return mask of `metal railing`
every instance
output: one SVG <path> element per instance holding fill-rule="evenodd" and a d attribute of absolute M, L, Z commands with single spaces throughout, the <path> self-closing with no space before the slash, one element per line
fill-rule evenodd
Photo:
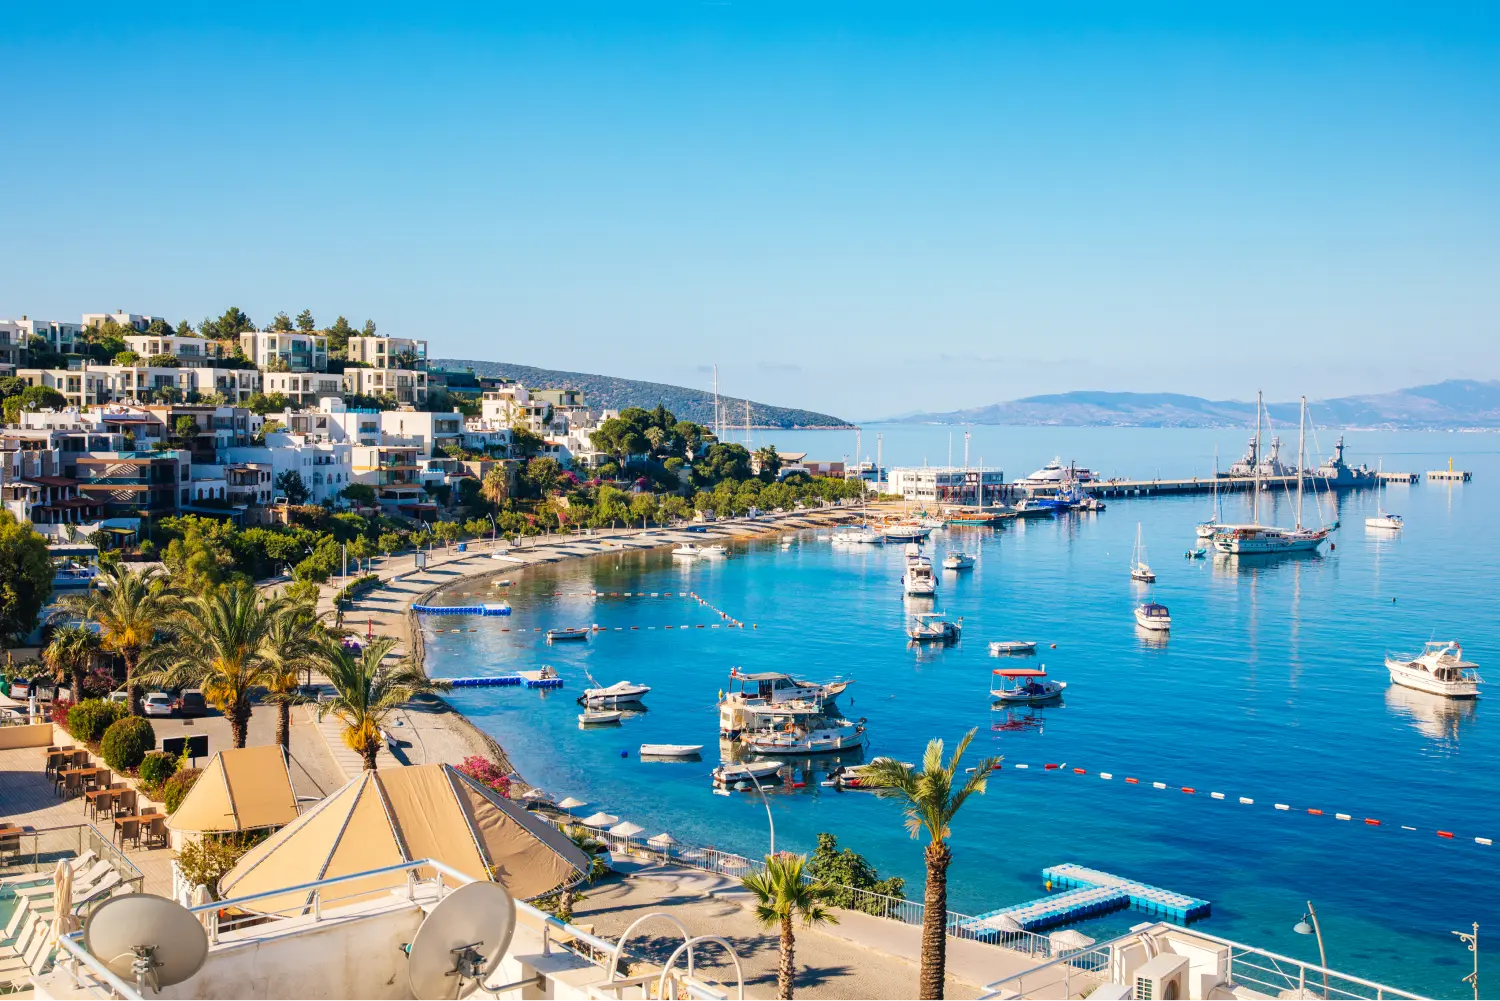
<path fill-rule="evenodd" d="M 120 877 L 119 885 L 129 888 L 130 892 L 142 892 L 145 876 L 112 841 L 90 823 L 40 829 L 17 836 L 18 850 L 7 854 L 0 864 L 0 876 L 23 876 L 35 874 L 40 881 L 51 877 L 59 861 L 76 858 L 91 850 L 100 860 L 111 864 Z"/>

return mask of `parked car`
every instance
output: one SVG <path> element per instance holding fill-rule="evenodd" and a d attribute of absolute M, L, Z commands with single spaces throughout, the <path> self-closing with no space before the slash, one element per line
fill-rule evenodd
<path fill-rule="evenodd" d="M 128 689 L 123 688 L 113 692 L 109 696 L 109 701 L 121 704 L 128 704 L 129 700 L 129 693 Z"/>
<path fill-rule="evenodd" d="M 206 700 L 200 689 L 185 689 L 179 695 L 175 705 L 177 712 L 181 715 L 198 717 L 208 715 L 208 709 Z"/>
<path fill-rule="evenodd" d="M 174 700 L 165 692 L 151 692 L 146 695 L 143 702 L 143 711 L 146 716 L 167 717 L 173 716 L 174 706 Z"/>

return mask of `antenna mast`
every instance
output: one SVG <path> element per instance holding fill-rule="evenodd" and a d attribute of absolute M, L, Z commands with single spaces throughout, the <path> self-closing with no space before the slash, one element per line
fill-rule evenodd
<path fill-rule="evenodd" d="M 717 365 L 713 364 L 713 392 L 714 396 L 713 413 L 713 422 L 714 434 L 716 441 L 722 441 L 720 421 L 720 406 L 718 392 Z"/>
<path fill-rule="evenodd" d="M 1304 461 L 1305 435 L 1305 421 L 1306 399 L 1304 394 L 1301 398 L 1301 406 L 1299 416 L 1299 446 L 1297 472 L 1299 481 L 1297 495 L 1296 528 L 1299 532 L 1302 528 L 1303 487 L 1305 479 Z"/>
<path fill-rule="evenodd" d="M 1257 399 L 1256 428 L 1253 470 L 1254 475 L 1252 513 L 1252 524 L 1259 525 L 1260 476 L 1261 462 L 1261 431 L 1262 393 L 1258 390 Z"/>

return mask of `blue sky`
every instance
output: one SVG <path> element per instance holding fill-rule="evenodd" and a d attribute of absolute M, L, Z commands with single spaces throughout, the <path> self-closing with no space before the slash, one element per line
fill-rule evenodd
<path fill-rule="evenodd" d="M 1085 388 L 1287 398 L 1382 390 L 1452 376 L 1500 378 L 1500 193 L 1500 19 L 1492 5 L 1414 5 L 732 2 L 256 6 L 253 11 L 8 4 L 1 9 L 0 315 L 59 316 L 116 308 L 197 319 L 235 303 L 262 322 L 280 309 L 375 319 L 383 332 L 428 337 L 436 356 L 480 357 L 692 384 L 716 361 L 725 391 L 862 418 Z"/>

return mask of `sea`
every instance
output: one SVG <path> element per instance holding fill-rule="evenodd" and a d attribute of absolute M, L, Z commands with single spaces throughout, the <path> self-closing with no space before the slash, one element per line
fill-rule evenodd
<path fill-rule="evenodd" d="M 1043 896 L 1042 868 L 1070 861 L 1212 901 L 1203 929 L 1239 942 L 1316 962 L 1316 942 L 1292 930 L 1312 902 L 1333 968 L 1435 997 L 1467 996 L 1471 956 L 1452 932 L 1500 921 L 1500 848 L 1475 839 L 1500 839 L 1500 722 L 1487 698 L 1456 703 L 1391 685 L 1383 663 L 1387 651 L 1418 651 L 1429 639 L 1460 640 L 1466 656 L 1500 679 L 1496 605 L 1500 560 L 1492 520 L 1500 510 L 1500 438 L 1493 434 L 1348 431 L 1346 460 L 1392 471 L 1472 470 L 1474 480 L 1305 496 L 1302 523 L 1340 526 L 1320 553 L 1279 558 L 1185 558 L 1213 505 L 1210 496 L 1111 500 L 1103 512 L 936 532 L 927 550 L 936 562 L 953 549 L 978 557 L 972 571 L 944 573 L 935 602 L 902 597 L 902 547 L 835 547 L 823 529 L 733 544 L 726 560 L 674 560 L 668 550 L 620 552 L 516 572 L 510 618 L 428 619 L 429 671 L 438 676 L 502 674 L 551 664 L 566 682 L 556 692 L 503 688 L 455 690 L 451 701 L 505 747 L 522 776 L 548 791 L 685 841 L 758 856 L 769 848 L 768 812 L 755 792 L 714 795 L 708 773 L 719 762 L 715 704 L 732 668 L 854 681 L 839 704 L 869 729 L 866 754 L 918 762 L 928 741 L 974 735 L 965 762 L 1003 758 L 985 793 L 965 804 L 953 827 L 950 908 L 972 916 Z M 967 461 L 1002 467 L 1012 480 L 1059 456 L 1109 478 L 1202 477 L 1242 455 L 1248 432 L 1233 430 L 973 427 Z M 893 801 L 820 786 L 830 762 L 798 764 L 799 788 L 776 788 L 769 797 L 777 848 L 810 851 L 825 830 L 922 897 L 922 852 Z M 884 465 L 964 462 L 964 428 L 890 425 L 853 432 L 755 432 L 750 441 L 826 460 L 880 453 Z M 1040 665 L 1068 686 L 1060 704 L 997 711 L 988 693 L 996 667 Z M 575 698 L 592 681 L 650 684 L 644 708 L 616 727 L 580 729 Z M 930 608 L 963 617 L 963 641 L 948 648 L 914 648 L 903 633 L 910 615 Z M 704 760 L 674 764 L 640 759 L 641 742 L 704 743 Z M 1165 640 L 1136 630 L 1132 609 L 1149 598 L 1169 606 L 1174 626 Z M 1147 918 L 1129 910 L 1082 923 L 1079 930 L 1101 940 Z M 547 645 L 531 628 L 605 626 L 587 642 Z M 1296 496 L 1275 490 L 1263 498 L 1262 520 L 1293 524 Z M 1133 584 L 1127 572 L 1138 531 L 1159 581 Z M 991 658 L 989 640 L 1038 640 L 1036 658 Z M 1365 528 L 1378 506 L 1406 518 L 1400 534 Z M 1221 496 L 1223 520 L 1249 519 L 1247 494 Z M 1309 453 L 1331 453 L 1337 431 L 1309 435 Z M 690 594 L 697 597 L 593 597 L 593 592 Z M 464 584 L 443 600 L 474 602 Z M 1295 456 L 1296 429 L 1289 431 L 1282 457 Z"/>

